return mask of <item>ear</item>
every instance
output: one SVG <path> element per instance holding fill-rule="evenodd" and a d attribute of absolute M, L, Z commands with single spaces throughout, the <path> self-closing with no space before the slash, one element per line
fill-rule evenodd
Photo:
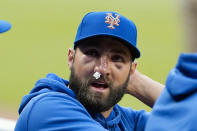
<path fill-rule="evenodd" d="M 132 75 L 135 71 L 137 67 L 137 62 L 135 61 L 133 62 L 132 62 L 130 74 Z"/>
<path fill-rule="evenodd" d="M 70 69 L 72 68 L 74 60 L 75 50 L 71 48 L 69 48 L 68 53 L 68 65 Z"/>

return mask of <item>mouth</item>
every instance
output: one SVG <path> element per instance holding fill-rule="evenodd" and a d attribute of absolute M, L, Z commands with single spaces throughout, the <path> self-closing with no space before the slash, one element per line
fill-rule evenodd
<path fill-rule="evenodd" d="M 101 92 L 102 92 L 108 89 L 109 88 L 108 84 L 104 81 L 94 81 L 91 83 L 91 87 L 95 90 Z"/>

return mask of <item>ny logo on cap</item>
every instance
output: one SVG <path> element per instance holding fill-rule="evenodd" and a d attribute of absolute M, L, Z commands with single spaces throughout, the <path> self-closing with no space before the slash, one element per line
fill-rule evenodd
<path fill-rule="evenodd" d="M 119 26 L 120 19 L 119 21 L 120 16 L 116 14 L 115 13 L 116 18 L 115 19 L 112 15 L 112 13 L 108 13 L 105 15 L 108 15 L 104 18 L 106 19 L 105 23 L 111 24 L 108 26 L 107 27 L 111 29 L 115 29 L 114 25 Z"/>

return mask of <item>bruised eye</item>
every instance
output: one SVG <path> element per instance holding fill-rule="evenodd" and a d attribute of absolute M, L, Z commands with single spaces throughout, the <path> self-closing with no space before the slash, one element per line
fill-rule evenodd
<path fill-rule="evenodd" d="M 113 55 L 111 58 L 112 61 L 115 62 L 124 62 L 124 58 L 122 56 L 118 55 Z"/>
<path fill-rule="evenodd" d="M 99 57 L 99 52 L 95 49 L 89 49 L 85 51 L 85 54 L 92 57 Z"/>

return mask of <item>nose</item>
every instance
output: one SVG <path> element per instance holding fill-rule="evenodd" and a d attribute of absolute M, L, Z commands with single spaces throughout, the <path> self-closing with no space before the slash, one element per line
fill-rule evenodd
<path fill-rule="evenodd" d="M 108 56 L 101 56 L 98 61 L 98 62 L 95 66 L 94 72 L 100 72 L 102 76 L 103 75 L 107 75 L 108 76 L 110 74 L 109 61 L 107 57 Z"/>

